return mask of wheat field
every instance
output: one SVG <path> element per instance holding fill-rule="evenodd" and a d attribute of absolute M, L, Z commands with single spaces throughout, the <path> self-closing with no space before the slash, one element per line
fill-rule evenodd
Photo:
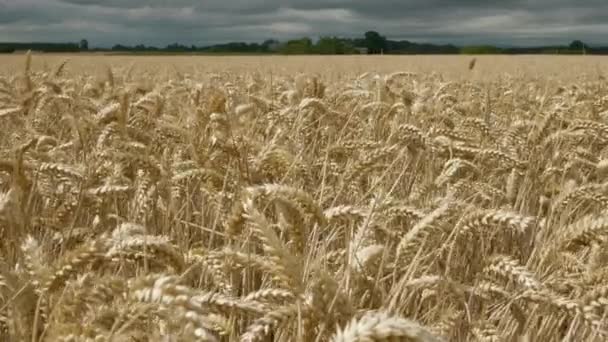
<path fill-rule="evenodd" d="M 605 341 L 608 334 L 608 164 L 608 90 L 605 77 L 606 62 L 596 57 L 407 57 L 243 57 L 224 60 L 214 57 L 101 57 L 24 55 L 0 57 L 0 226 L 0 341 Z"/>

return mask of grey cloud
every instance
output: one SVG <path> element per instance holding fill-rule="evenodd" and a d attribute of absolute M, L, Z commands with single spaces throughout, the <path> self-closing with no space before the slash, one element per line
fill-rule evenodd
<path fill-rule="evenodd" d="M 486 43 L 531 45 L 565 43 L 572 39 L 581 39 L 591 43 L 608 45 L 608 2 L 604 0 L 580 0 L 575 3 L 571 0 L 506 0 L 491 4 L 482 0 L 312 0 L 308 1 L 286 0 L 90 0 L 0 0 L 0 30 L 3 40 L 27 40 L 50 41 L 74 40 L 86 37 L 94 45 L 108 46 L 115 43 L 130 44 L 164 45 L 174 42 L 199 45 L 230 41 L 259 41 L 269 38 L 287 39 L 295 37 L 328 35 L 361 36 L 365 31 L 373 29 L 393 39 L 463 44 Z"/>

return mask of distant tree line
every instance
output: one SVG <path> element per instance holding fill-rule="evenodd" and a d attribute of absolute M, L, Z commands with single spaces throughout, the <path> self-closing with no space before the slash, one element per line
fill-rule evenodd
<path fill-rule="evenodd" d="M 77 43 L 0 43 L 0 52 L 5 53 L 12 53 L 16 51 L 28 50 L 48 52 L 77 52 L 81 51 L 81 46 Z"/>
<path fill-rule="evenodd" d="M 233 42 L 200 47 L 194 46 L 188 46 L 176 43 L 168 45 L 163 48 L 141 45 L 131 46 L 115 45 L 109 50 L 120 52 L 154 52 L 185 53 L 241 53 L 245 54 L 249 53 L 262 54 L 270 53 L 289 54 L 353 54 L 358 52 L 353 45 L 346 40 L 333 37 L 322 37 L 315 43 L 309 38 L 304 38 L 291 40 L 284 42 L 270 39 L 260 43 Z"/>
<path fill-rule="evenodd" d="M 233 42 L 206 46 L 184 45 L 177 43 L 170 44 L 164 47 L 147 46 L 140 44 L 133 46 L 129 46 L 118 44 L 108 49 L 95 48 L 90 50 L 88 41 L 84 39 L 77 43 L 0 43 L 0 52 L 9 53 L 22 50 L 30 50 L 48 52 L 67 52 L 90 51 L 129 53 L 223 53 L 246 54 L 329 54 L 333 55 L 346 54 L 608 54 L 608 47 L 591 47 L 579 40 L 575 40 L 571 44 L 562 46 L 514 47 L 502 48 L 490 45 L 458 46 L 447 44 L 443 45 L 424 43 L 417 43 L 405 40 L 390 40 L 375 31 L 369 31 L 359 38 L 343 38 L 332 36 L 324 36 L 315 41 L 308 37 L 280 42 L 272 39 L 259 43 Z"/>

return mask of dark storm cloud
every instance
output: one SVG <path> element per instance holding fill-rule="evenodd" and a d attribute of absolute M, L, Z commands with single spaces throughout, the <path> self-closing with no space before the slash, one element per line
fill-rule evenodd
<path fill-rule="evenodd" d="M 335 35 L 355 37 L 370 29 L 376 30 L 392 39 L 407 39 L 416 41 L 447 42 L 458 44 L 482 43 L 531 45 L 536 44 L 561 44 L 573 39 L 580 39 L 597 44 L 608 44 L 608 0 L 506 0 L 491 4 L 483 0 L 315 0 L 307 1 L 285 0 L 122 0 L 0 0 L 0 40 L 39 41 L 77 40 L 85 36 L 94 45 L 108 46 L 115 43 L 163 45 L 174 42 L 199 45 L 229 41 L 259 41 L 269 38 L 285 39 L 304 36 Z"/>

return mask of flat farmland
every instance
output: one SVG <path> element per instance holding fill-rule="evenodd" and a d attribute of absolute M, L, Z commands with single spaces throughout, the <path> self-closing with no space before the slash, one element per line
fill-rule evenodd
<path fill-rule="evenodd" d="M 566 341 L 606 341 L 608 307 L 608 89 L 606 81 L 608 58 L 593 56 L 122 56 L 26 54 L 0 56 L 0 341 Z"/>
<path fill-rule="evenodd" d="M 397 71 L 408 71 L 426 73 L 438 73 L 449 78 L 490 79 L 507 74 L 514 76 L 536 77 L 541 78 L 573 79 L 584 75 L 605 74 L 608 70 L 608 58 L 603 56 L 538 56 L 534 55 L 512 56 L 477 56 L 476 72 L 468 72 L 468 64 L 472 57 L 468 56 L 449 55 L 383 56 L 147 56 L 79 54 L 36 54 L 31 64 L 34 70 L 54 66 L 69 58 L 71 67 L 65 69 L 67 73 L 103 73 L 107 66 L 124 68 L 133 65 L 137 70 L 156 73 L 173 71 L 190 72 L 205 71 L 238 72 L 245 73 L 253 71 L 276 74 L 297 72 L 320 73 L 327 77 L 340 77 L 368 72 L 391 73 Z M 19 54 L 0 55 L 0 74 L 22 69 L 24 56 Z"/>

